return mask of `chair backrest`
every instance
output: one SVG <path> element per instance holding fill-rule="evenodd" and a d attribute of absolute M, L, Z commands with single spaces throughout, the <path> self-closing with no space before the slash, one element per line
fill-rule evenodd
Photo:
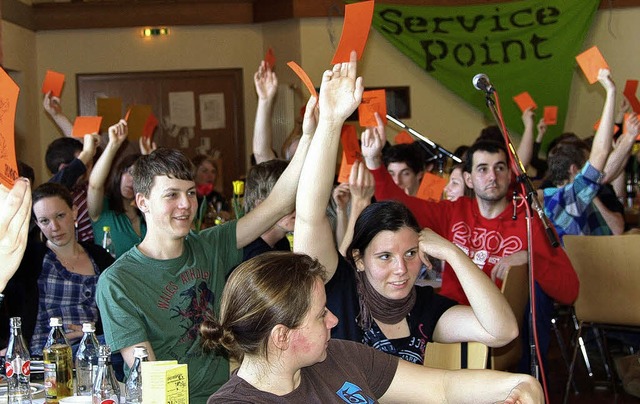
<path fill-rule="evenodd" d="M 524 312 L 529 297 L 528 288 L 529 283 L 528 276 L 528 266 L 525 264 L 512 267 L 503 281 L 502 288 L 502 292 L 515 315 L 518 325 L 519 330 L 523 330 L 524 325 Z M 503 347 L 491 349 L 491 369 L 500 370 L 506 371 L 515 370 L 521 357 L 522 351 L 522 343 L 521 338 L 519 335 L 511 342 Z"/>
<path fill-rule="evenodd" d="M 580 280 L 580 289 L 578 297 L 574 305 L 577 318 L 582 321 L 618 325 L 640 325 L 640 309 L 637 298 L 640 293 L 640 235 L 606 236 L 564 236 L 564 242 L 567 253 Z"/>
<path fill-rule="evenodd" d="M 452 370 L 461 369 L 463 347 L 463 343 L 443 343 L 429 342 L 426 347 L 424 365 L 429 367 L 443 369 Z M 467 352 L 467 369 L 485 369 L 488 356 L 488 347 L 482 343 L 474 342 L 468 342 L 466 350 Z"/>

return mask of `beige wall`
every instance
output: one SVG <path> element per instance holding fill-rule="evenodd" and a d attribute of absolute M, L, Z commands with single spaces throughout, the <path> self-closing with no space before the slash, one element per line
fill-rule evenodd
<path fill-rule="evenodd" d="M 22 82 L 17 127 L 19 157 L 33 165 L 41 182 L 47 175 L 43 162 L 45 146 L 58 135 L 55 127 L 42 110 L 39 89 L 46 70 L 51 69 L 66 73 L 67 79 L 62 99 L 65 112 L 71 117 L 76 115 L 75 73 L 88 73 L 221 68 L 244 68 L 244 83 L 246 144 L 249 156 L 256 100 L 252 77 L 267 47 L 275 48 L 280 83 L 300 84 L 284 65 L 289 60 L 297 60 L 317 85 L 333 54 L 335 44 L 339 40 L 342 24 L 342 18 L 291 20 L 265 24 L 229 26 L 173 27 L 170 37 L 149 40 L 140 39 L 137 29 L 81 30 L 32 33 L 4 21 L 2 27 L 5 67 L 19 71 L 16 77 Z M 469 107 L 407 59 L 376 32 L 372 30 L 360 70 L 367 86 L 409 86 L 411 90 L 412 117 L 406 123 L 449 149 L 472 141 L 482 127 L 486 125 L 481 113 Z M 640 56 L 636 49 L 639 36 L 640 8 L 598 11 L 594 26 L 587 40 L 587 45 L 597 44 L 607 58 L 621 92 L 626 78 L 638 78 L 637 68 Z M 597 85 L 588 86 L 580 74 L 576 73 L 573 80 L 570 113 L 565 128 L 587 137 L 603 105 L 603 92 Z M 396 133 L 396 128 L 390 126 L 390 138 Z M 301 89 L 301 94 L 306 97 L 306 90 Z"/>

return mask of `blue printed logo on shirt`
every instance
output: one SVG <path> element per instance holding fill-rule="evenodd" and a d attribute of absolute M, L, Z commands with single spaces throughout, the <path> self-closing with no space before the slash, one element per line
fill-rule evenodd
<path fill-rule="evenodd" d="M 375 403 L 375 400 L 365 394 L 360 387 L 349 382 L 345 382 L 342 386 L 336 393 L 339 397 L 347 403 L 352 404 L 371 404 Z"/>

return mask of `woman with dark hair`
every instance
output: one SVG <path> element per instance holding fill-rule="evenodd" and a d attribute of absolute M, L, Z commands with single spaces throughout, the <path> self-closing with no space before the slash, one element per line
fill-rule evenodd
<path fill-rule="evenodd" d="M 110 229 L 112 240 L 112 252 L 117 258 L 135 245 L 141 242 L 146 233 L 146 225 L 143 217 L 135 204 L 135 192 L 133 188 L 133 178 L 129 171 L 140 155 L 136 154 L 124 157 L 117 165 L 111 174 L 107 188 L 105 185 L 118 149 L 126 139 L 128 133 L 126 121 L 122 120 L 108 129 L 109 141 L 104 151 L 96 163 L 90 175 L 87 199 L 89 214 L 92 222 L 95 239 L 95 243 L 101 245 L 103 241 L 104 229 L 107 225 Z"/>
<path fill-rule="evenodd" d="M 210 213 L 214 213 L 228 221 L 231 217 L 229 204 L 223 195 L 215 189 L 218 177 L 218 169 L 216 161 L 210 156 L 200 154 L 192 158 L 192 162 L 194 166 L 194 180 L 196 184 L 196 193 L 198 201 L 198 212 L 201 212 L 201 205 L 205 202 L 209 207 Z M 206 219 L 202 217 L 199 219 L 203 220 Z"/>
<path fill-rule="evenodd" d="M 23 335 L 33 354 L 40 355 L 49 331 L 49 318 L 54 317 L 62 317 L 67 336 L 72 344 L 77 342 L 83 334 L 81 330 L 82 322 L 94 322 L 101 331 L 100 318 L 94 296 L 99 274 L 113 263 L 113 259 L 104 249 L 90 242 L 80 242 L 76 240 L 74 223 L 77 217 L 77 208 L 72 205 L 72 197 L 67 187 L 54 183 L 44 183 L 33 191 L 33 213 L 38 226 L 46 238 L 46 242 L 29 243 L 25 256 L 16 275 L 9 283 L 7 290 L 7 307 L 12 316 L 22 316 Z"/>
<path fill-rule="evenodd" d="M 499 402 L 528 404 L 543 402 L 542 389 L 532 376 L 486 370 L 467 370 L 449 371 L 412 364 L 354 342 L 331 339 L 331 330 L 339 321 L 327 308 L 323 284 L 326 271 L 318 261 L 307 256 L 286 252 L 268 252 L 241 264 L 232 274 L 223 290 L 219 320 L 210 314 L 200 327 L 204 349 L 210 350 L 226 350 L 241 363 L 239 368 L 223 386 L 210 397 L 207 403 L 314 403 L 393 402 L 412 403 L 449 402 L 464 403 Z"/>

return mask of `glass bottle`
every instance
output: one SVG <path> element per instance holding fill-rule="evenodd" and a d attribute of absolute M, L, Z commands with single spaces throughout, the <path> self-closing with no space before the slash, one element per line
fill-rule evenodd
<path fill-rule="evenodd" d="M 148 361 L 148 353 L 146 347 L 142 346 L 134 346 L 134 356 L 135 360 L 125 384 L 125 392 L 126 404 L 135 404 L 142 403 L 142 384 L 141 363 L 147 361 Z"/>
<path fill-rule="evenodd" d="M 8 394 L 8 403 L 31 403 L 32 398 L 30 384 L 30 354 L 23 339 L 21 329 L 21 317 L 12 317 L 10 320 L 10 336 L 5 358 L 5 372 L 7 380 Z"/>
<path fill-rule="evenodd" d="M 59 399 L 73 395 L 73 361 L 71 348 L 66 338 L 62 325 L 62 319 L 59 317 L 51 317 L 50 322 L 51 330 L 43 349 L 44 369 L 45 399 L 47 403 L 58 403 Z"/>
<path fill-rule="evenodd" d="M 112 239 L 110 230 L 110 226 L 103 226 L 103 234 L 102 247 L 114 258 L 116 258 L 116 255 L 114 247 L 112 244 Z"/>
<path fill-rule="evenodd" d="M 83 323 L 82 330 L 84 334 L 81 340 L 77 351 L 75 363 L 76 375 L 76 394 L 79 396 L 89 396 L 92 394 L 93 380 L 93 368 L 97 367 L 98 357 L 98 351 L 99 343 L 95 335 L 95 327 L 92 322 Z"/>
<path fill-rule="evenodd" d="M 93 384 L 92 395 L 93 404 L 116 404 L 120 403 L 120 389 L 112 367 L 110 358 L 111 352 L 109 345 L 100 345 L 98 351 L 98 365 Z"/>

